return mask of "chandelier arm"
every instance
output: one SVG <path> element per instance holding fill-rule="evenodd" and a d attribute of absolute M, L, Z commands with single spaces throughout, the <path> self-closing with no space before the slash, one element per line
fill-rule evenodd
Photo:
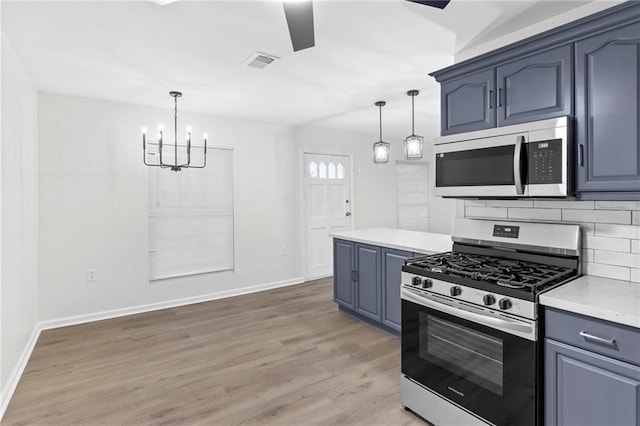
<path fill-rule="evenodd" d="M 189 167 L 191 160 L 191 137 L 189 132 L 189 136 L 187 142 L 187 166 L 185 167 Z"/>
<path fill-rule="evenodd" d="M 204 155 L 203 164 L 201 165 L 195 166 L 197 165 L 190 165 L 186 167 L 191 168 L 205 168 L 207 164 L 207 141 L 205 138 L 204 143 Z"/>
<path fill-rule="evenodd" d="M 147 163 L 146 150 L 146 134 L 144 133 L 142 134 L 143 142 L 143 161 L 145 165 L 149 166 L 150 164 Z"/>
<path fill-rule="evenodd" d="M 159 163 L 162 165 L 164 165 L 163 158 L 163 132 L 161 129 L 160 133 L 160 137 L 158 142 L 159 150 Z"/>

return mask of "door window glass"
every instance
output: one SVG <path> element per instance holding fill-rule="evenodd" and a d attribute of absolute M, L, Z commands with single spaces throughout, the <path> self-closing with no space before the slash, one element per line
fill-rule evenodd
<path fill-rule="evenodd" d="M 335 179 L 336 177 L 336 168 L 334 163 L 332 162 L 330 162 L 328 168 L 328 178 L 331 179 Z"/>
<path fill-rule="evenodd" d="M 319 166 L 319 178 L 322 179 L 326 179 L 327 177 L 327 166 L 325 162 L 321 162 Z"/>
<path fill-rule="evenodd" d="M 318 176 L 318 166 L 316 162 L 314 161 L 312 161 L 309 165 L 309 176 L 312 178 L 317 178 Z"/>

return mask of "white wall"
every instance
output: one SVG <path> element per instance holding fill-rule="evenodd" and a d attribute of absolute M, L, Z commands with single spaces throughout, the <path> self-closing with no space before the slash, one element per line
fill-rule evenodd
<path fill-rule="evenodd" d="M 296 129 L 296 138 L 298 142 L 299 174 L 302 175 L 302 152 L 352 156 L 352 171 L 354 192 L 352 196 L 354 219 L 354 229 L 362 229 L 376 227 L 396 227 L 395 192 L 395 159 L 398 158 L 396 147 L 392 146 L 392 155 L 389 163 L 385 165 L 373 165 L 372 143 L 374 142 L 365 136 L 345 131 L 322 128 L 301 127 Z"/>
<path fill-rule="evenodd" d="M 39 94 L 40 197 L 39 231 L 40 320 L 49 320 L 220 292 L 260 284 L 300 279 L 303 274 L 298 239 L 299 221 L 297 156 L 291 127 L 239 121 L 179 112 L 179 126 L 193 125 L 195 135 L 208 131 L 211 145 L 234 147 L 235 222 L 235 270 L 186 278 L 149 283 L 147 267 L 147 167 L 143 165 L 140 128 L 143 124 L 153 129 L 161 122 L 172 128 L 169 96 L 166 108 L 160 109 L 46 93 Z M 97 269 L 97 283 L 88 284 L 86 278 L 87 269 Z M 281 246 L 288 247 L 286 258 L 279 255 Z"/>
<path fill-rule="evenodd" d="M 8 379 L 14 374 L 23 351 L 27 345 L 38 319 L 37 274 L 37 109 L 37 92 L 35 87 L 17 55 L 3 33 L 2 38 L 2 89 L 1 98 L 2 140 L 0 154 L 2 215 L 0 220 L 1 244 L 0 269 L 1 330 L 0 346 L 1 350 L 0 381 L 3 401 L 7 396 Z"/>
<path fill-rule="evenodd" d="M 354 225 L 356 229 L 396 226 L 395 160 L 403 158 L 401 144 L 393 144 L 391 162 L 382 166 L 372 164 L 371 139 L 346 131 L 306 127 L 302 128 L 212 117 L 200 114 L 179 112 L 179 126 L 193 125 L 195 135 L 207 130 L 212 145 L 234 147 L 235 237 L 235 270 L 186 278 L 149 283 L 147 267 L 147 167 L 142 164 L 140 128 L 143 124 L 152 129 L 160 122 L 172 129 L 170 105 L 159 109 L 114 102 L 45 93 L 39 93 L 39 100 L 39 276 L 40 320 L 45 321 L 216 293 L 267 283 L 300 280 L 304 274 L 300 214 L 302 152 L 352 155 L 354 168 Z M 433 206 L 444 206 L 437 223 L 447 223 L 431 231 L 449 233 L 454 203 L 436 198 Z M 97 283 L 87 284 L 87 269 L 97 269 Z M 288 256 L 280 257 L 280 249 L 284 245 Z"/>
<path fill-rule="evenodd" d="M 296 135 L 300 148 L 299 155 L 305 152 L 340 155 L 350 155 L 353 159 L 354 195 L 352 195 L 354 208 L 354 229 L 362 229 L 378 227 L 397 227 L 397 222 L 395 161 L 403 159 L 402 141 L 390 141 L 391 145 L 390 162 L 379 166 L 373 163 L 372 144 L 378 139 L 362 135 L 340 130 L 322 128 L 302 127 L 297 129 Z M 431 232 L 448 234 L 451 230 L 452 221 L 455 216 L 455 201 L 433 197 L 431 203 Z M 432 155 L 432 142 L 438 130 L 434 127 L 434 132 L 425 135 L 425 147 L 424 158 L 429 159 Z"/>
<path fill-rule="evenodd" d="M 456 63 L 488 52 L 546 31 L 577 20 L 596 13 L 622 3 L 627 0 L 595 0 L 582 6 L 570 10 L 566 12 L 505 35 L 478 45 L 457 52 L 454 59 Z"/>

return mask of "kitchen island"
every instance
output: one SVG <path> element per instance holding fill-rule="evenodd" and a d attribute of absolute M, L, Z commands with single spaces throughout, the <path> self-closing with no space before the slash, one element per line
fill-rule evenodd
<path fill-rule="evenodd" d="M 405 259 L 427 254 L 450 251 L 452 247 L 451 235 L 386 228 L 375 228 L 362 230 L 335 233 L 330 236 L 334 238 L 333 246 L 334 266 L 334 299 L 340 310 L 396 336 L 400 334 L 401 322 L 401 304 L 400 297 L 401 269 Z"/>

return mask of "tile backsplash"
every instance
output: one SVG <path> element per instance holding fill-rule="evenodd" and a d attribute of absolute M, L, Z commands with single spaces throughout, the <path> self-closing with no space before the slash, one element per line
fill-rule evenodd
<path fill-rule="evenodd" d="M 505 200 L 466 200 L 458 205 L 464 209 L 463 216 L 470 218 L 486 218 L 509 219 L 524 221 L 551 222 L 559 222 L 579 224 L 582 231 L 582 251 L 583 273 L 593 275 L 640 283 L 640 202 L 588 201 Z"/>

